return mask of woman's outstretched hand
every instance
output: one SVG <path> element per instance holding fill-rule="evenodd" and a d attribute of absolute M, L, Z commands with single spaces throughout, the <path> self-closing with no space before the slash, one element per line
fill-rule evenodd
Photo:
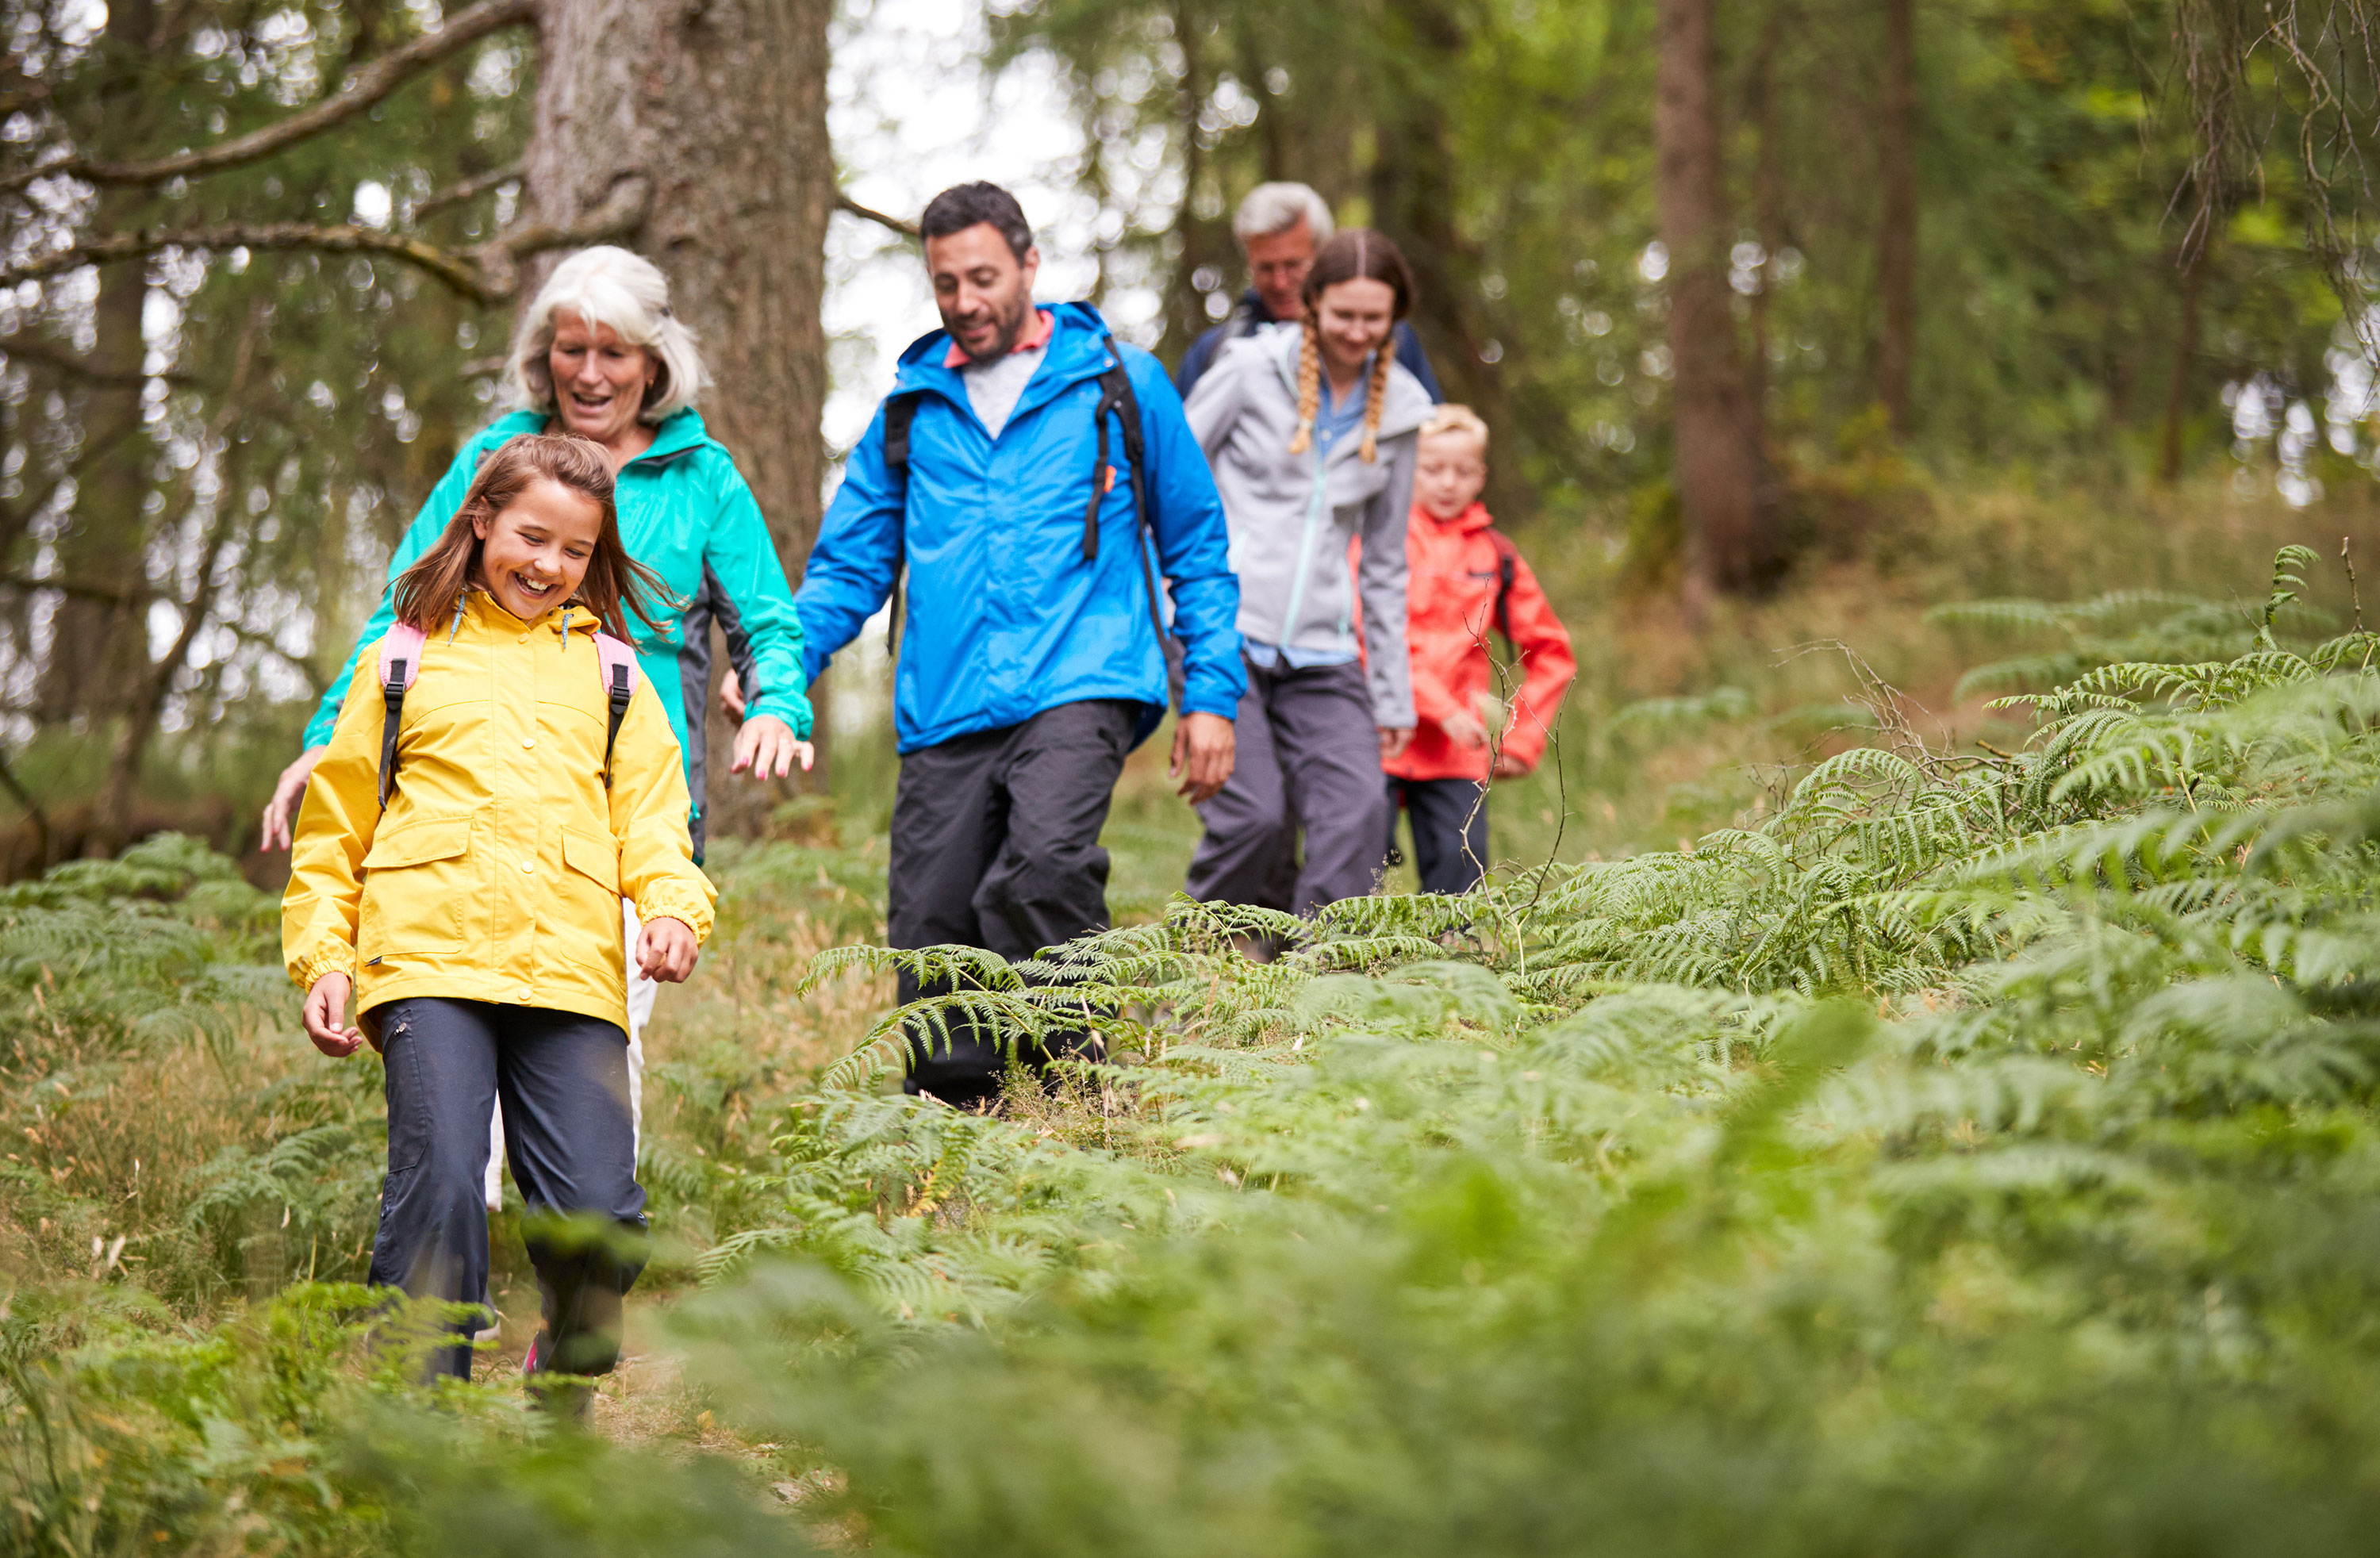
<path fill-rule="evenodd" d="M 645 977 L 662 982 L 682 982 L 692 971 L 698 957 L 698 942 L 688 925 L 672 917 L 657 917 L 642 925 L 638 950 L 639 970 Z"/>
<path fill-rule="evenodd" d="M 802 772 L 809 772 L 815 757 L 812 744 L 798 739 L 785 721 L 771 715 L 754 715 L 746 720 L 737 736 L 730 772 L 739 773 L 749 771 L 755 779 L 783 778 L 792 773 L 797 763 Z"/>
<path fill-rule="evenodd" d="M 266 851 L 291 847 L 296 813 L 311 773 L 327 748 L 309 748 L 283 771 L 261 817 L 260 848 Z"/>
<path fill-rule="evenodd" d="M 322 975 L 311 987 L 303 1005 L 302 1021 L 309 1038 L 322 1053 L 335 1059 L 349 1056 L 366 1041 L 359 1028 L 342 1025 L 352 991 L 352 980 L 346 973 L 332 972 Z"/>

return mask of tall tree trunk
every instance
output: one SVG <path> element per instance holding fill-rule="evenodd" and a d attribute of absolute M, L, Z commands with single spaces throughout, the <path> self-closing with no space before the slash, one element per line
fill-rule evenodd
<path fill-rule="evenodd" d="M 2184 250 L 2180 278 L 2179 318 L 2175 334 L 2173 360 L 2162 418 L 2157 470 L 2157 481 L 2169 486 L 2180 479 L 2183 462 L 2183 437 L 2201 338 L 2203 293 L 2212 239 Z"/>
<path fill-rule="evenodd" d="M 1779 120 L 1774 67 L 1782 45 L 1787 15 L 1784 6 L 1775 4 L 1763 20 L 1746 89 L 1746 107 L 1755 130 L 1756 149 L 1753 183 L 1754 219 L 1763 255 L 1758 287 L 1750 299 L 1747 392 L 1753 405 L 1766 417 L 1770 363 L 1770 318 L 1779 270 L 1777 255 L 1785 244 L 1783 131 Z"/>
<path fill-rule="evenodd" d="M 1655 122 L 1657 203 L 1662 237 L 1670 257 L 1668 338 L 1673 365 L 1673 428 L 1677 481 L 1694 584 L 1735 594 L 1755 591 L 1773 580 L 1781 560 L 1766 473 L 1761 410 L 1752 397 L 1732 314 L 1727 273 L 1730 236 L 1726 212 L 1714 82 L 1716 73 L 1715 0 L 1659 0 Z"/>
<path fill-rule="evenodd" d="M 200 547 L 190 596 L 178 603 L 181 620 L 176 638 L 152 665 L 143 654 L 140 679 L 124 697 L 94 831 L 98 849 L 111 856 L 128 844 L 140 771 L 179 676 L 215 608 L 218 566 L 235 531 L 244 524 L 249 444 L 233 435 L 248 399 L 260 338 L 271 315 L 260 299 L 250 311 L 236 345 L 230 374 L 207 437 L 220 464 L 215 507 Z"/>
<path fill-rule="evenodd" d="M 1884 28 L 1883 91 L 1878 119 L 1878 166 L 1881 199 L 1877 257 L 1882 326 L 1875 362 L 1876 396 L 1896 435 L 1906 438 L 1912 427 L 1912 388 L 1915 344 L 1918 190 L 1915 149 L 1917 102 L 1912 0 L 1883 0 Z"/>
<path fill-rule="evenodd" d="M 81 406 L 81 433 L 89 458 L 78 479 L 73 506 L 57 544 L 56 573 L 79 584 L 117 595 L 112 602 L 93 595 L 61 597 L 55 609 L 39 701 L 45 721 L 103 720 L 126 709 L 148 669 L 145 615 L 140 598 L 145 587 L 146 503 L 153 463 L 142 422 L 143 316 L 149 287 L 146 258 L 101 266 L 90 363 L 106 376 L 90 388 Z M 109 6 L 104 41 L 119 69 L 136 75 L 142 70 L 154 18 L 152 0 L 120 0 Z M 142 146 L 153 113 L 148 93 L 132 90 L 92 133 L 92 150 L 99 154 Z M 151 197 L 136 188 L 104 189 L 94 205 L 93 231 L 115 232 L 136 226 Z"/>
<path fill-rule="evenodd" d="M 1184 199 L 1177 228 L 1180 249 L 1168 295 L 1161 353 L 1174 360 L 1210 323 L 1196 277 L 1201 268 L 1213 268 L 1227 288 L 1236 282 L 1238 266 L 1227 217 L 1202 218 L 1196 210 L 1200 187 L 1209 178 L 1210 149 L 1202 141 L 1199 119 L 1207 106 L 1214 78 L 1208 60 L 1210 39 L 1207 18 L 1189 0 L 1176 0 L 1172 8 L 1175 38 L 1182 52 L 1184 70 L 1178 94 L 1184 158 Z M 1262 91 L 1260 79 L 1251 90 Z"/>
<path fill-rule="evenodd" d="M 818 527 L 825 456 L 818 431 L 826 382 L 820 306 L 824 235 L 834 192 L 834 167 L 824 118 L 830 0 L 693 0 L 663 6 L 646 0 L 568 0 L 544 6 L 537 105 L 526 167 L 528 215 L 552 224 L 581 220 L 603 206 L 622 179 L 643 178 L 650 193 L 647 217 L 625 243 L 654 260 L 671 278 L 675 309 L 696 331 L 717 385 L 701 399 L 702 414 L 756 493 L 790 579 L 797 579 Z M 726 752 L 712 758 L 713 827 L 747 827 L 775 798 L 754 785 L 726 778 Z"/>
<path fill-rule="evenodd" d="M 1380 96 L 1375 158 L 1369 179 L 1374 223 L 1400 244 L 1415 273 L 1417 296 L 1414 319 L 1448 400 L 1470 406 L 1495 429 L 1509 429 L 1501 371 L 1502 347 L 1489 348 L 1490 327 L 1482 315 L 1483 259 L 1454 220 L 1463 186 L 1451 126 L 1432 73 L 1463 52 L 1468 42 L 1461 20 L 1444 0 L 1391 0 L 1388 15 L 1408 36 L 1407 57 L 1430 63 Z M 1488 500 L 1492 509 L 1517 516 L 1530 506 L 1519 459 L 1491 461 Z"/>

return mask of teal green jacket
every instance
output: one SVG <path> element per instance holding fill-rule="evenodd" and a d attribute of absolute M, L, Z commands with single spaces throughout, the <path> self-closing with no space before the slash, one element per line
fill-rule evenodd
<path fill-rule="evenodd" d="M 757 502 L 724 447 L 710 436 L 698 412 L 688 407 L 660 423 L 654 444 L 618 472 L 616 502 L 625 546 L 631 557 L 656 572 L 680 605 L 710 598 L 728 629 L 747 640 L 753 672 L 746 687 L 750 713 L 778 717 L 806 740 L 813 724 L 803 665 L 803 633 L 782 566 Z M 674 611 L 658 635 L 632 616 L 628 620 L 642 669 L 660 696 L 684 755 L 699 839 L 709 644 L 687 645 Z M 522 409 L 504 416 L 466 444 L 427 500 L 389 562 L 391 582 L 437 542 L 460 505 L 483 456 L 515 436 L 545 429 L 544 414 Z M 386 589 L 339 674 L 332 679 L 304 738 L 309 748 L 327 745 L 359 652 L 382 638 L 393 622 L 392 591 Z"/>

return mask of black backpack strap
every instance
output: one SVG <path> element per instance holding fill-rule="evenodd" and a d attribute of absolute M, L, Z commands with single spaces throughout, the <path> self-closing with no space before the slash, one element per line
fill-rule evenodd
<path fill-rule="evenodd" d="M 1112 364 L 1099 376 L 1101 392 L 1098 413 L 1098 462 L 1094 471 L 1093 489 L 1086 517 L 1085 561 L 1094 560 L 1097 554 L 1097 513 L 1105 491 L 1109 451 L 1107 422 L 1111 410 L 1117 416 L 1122 431 L 1125 463 L 1135 512 L 1135 546 L 1143 574 L 1149 616 L 1161 651 L 1170 641 L 1160 604 L 1152 553 L 1156 543 L 1153 512 L 1148 498 L 1144 439 L 1139 408 L 1125 365 L 1111 335 L 1104 341 Z M 1174 658 L 1169 653 L 1169 701 L 1172 693 L 1171 668 Z"/>
<path fill-rule="evenodd" d="M 1111 337 L 1106 344 L 1114 364 L 1101 372 L 1098 380 L 1101 394 L 1095 411 L 1097 447 L 1093 479 L 1084 521 L 1083 555 L 1086 563 L 1096 561 L 1099 551 L 1098 512 L 1110 486 L 1110 452 L 1108 420 L 1111 413 L 1118 416 L 1123 431 L 1125 456 L 1134 487 L 1136 508 L 1146 525 L 1146 505 L 1140 499 L 1141 441 L 1137 406 L 1127 374 Z"/>
<path fill-rule="evenodd" d="M 391 660 L 391 675 L 383 684 L 384 721 L 378 776 L 378 798 L 381 809 L 385 810 L 392 791 L 398 761 L 398 746 L 402 707 L 406 693 L 407 663 L 401 659 Z"/>
<path fill-rule="evenodd" d="M 608 725 L 603 767 L 603 776 L 607 788 L 611 781 L 613 747 L 631 701 L 633 689 L 630 667 L 625 663 L 613 665 L 612 682 L 608 691 Z"/>
<path fill-rule="evenodd" d="M 901 501 L 901 519 L 896 529 L 895 565 L 888 603 L 887 651 L 897 659 L 905 570 L 905 515 L 912 425 L 921 392 L 915 390 L 892 394 L 885 401 L 883 454 L 889 474 L 892 475 Z"/>
<path fill-rule="evenodd" d="M 1510 601 L 1516 580 L 1516 554 L 1510 542 L 1491 529 L 1489 534 L 1498 553 L 1499 585 L 1494 605 L 1494 623 L 1497 630 L 1506 640 L 1509 651 L 1516 652 L 1510 617 Z"/>

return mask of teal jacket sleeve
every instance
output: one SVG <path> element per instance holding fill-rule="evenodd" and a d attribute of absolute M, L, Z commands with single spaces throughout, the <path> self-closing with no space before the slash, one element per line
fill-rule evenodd
<path fill-rule="evenodd" d="M 783 721 L 799 739 L 809 739 L 814 725 L 804 663 L 804 629 L 773 542 L 755 497 L 731 460 L 719 459 L 716 496 L 718 517 L 707 534 L 705 564 L 738 614 L 757 685 L 747 686 L 747 715 L 768 715 Z M 688 710 L 689 717 L 700 718 L 700 710 Z"/>
<path fill-rule="evenodd" d="M 464 499 L 479 466 L 482 440 L 475 437 L 465 444 L 435 487 L 395 550 L 388 565 L 387 580 L 372 613 L 346 656 L 338 675 L 332 679 L 304 733 L 302 744 L 307 749 L 328 746 L 362 646 L 376 644 L 394 624 L 393 582 L 436 542 Z"/>

